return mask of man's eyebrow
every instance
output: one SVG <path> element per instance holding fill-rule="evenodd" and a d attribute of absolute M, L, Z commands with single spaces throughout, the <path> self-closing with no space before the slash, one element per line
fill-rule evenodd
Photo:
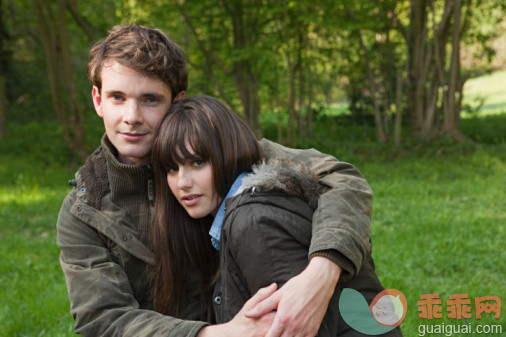
<path fill-rule="evenodd" d="M 124 95 L 124 92 L 117 90 L 108 90 L 110 91 L 105 91 L 105 94 L 110 96 L 113 95 Z"/>
<path fill-rule="evenodd" d="M 148 93 L 143 93 L 139 96 L 142 98 L 155 98 L 160 99 L 160 100 L 165 98 L 166 97 L 162 94 L 154 92 L 146 92 Z M 104 94 L 109 96 L 118 95 L 122 95 L 122 96 L 126 95 L 125 93 L 119 90 L 108 90 L 110 91 L 105 91 Z"/>
<path fill-rule="evenodd" d="M 143 97 L 150 97 L 159 98 L 163 98 L 166 97 L 162 94 L 158 93 L 151 93 L 147 92 L 149 93 L 144 93 L 140 96 Z"/>

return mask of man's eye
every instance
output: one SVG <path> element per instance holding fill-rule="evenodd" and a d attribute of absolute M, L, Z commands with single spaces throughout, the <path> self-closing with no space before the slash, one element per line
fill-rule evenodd
<path fill-rule="evenodd" d="M 201 160 L 197 160 L 193 161 L 192 165 L 195 167 L 199 167 L 203 165 L 205 162 Z"/>
<path fill-rule="evenodd" d="M 144 102 L 148 104 L 154 104 L 159 102 L 159 99 L 158 99 L 154 97 L 148 97 L 146 98 L 145 98 Z"/>
<path fill-rule="evenodd" d="M 113 100 L 118 101 L 122 101 L 124 100 L 122 96 L 118 95 L 113 95 L 111 96 Z"/>

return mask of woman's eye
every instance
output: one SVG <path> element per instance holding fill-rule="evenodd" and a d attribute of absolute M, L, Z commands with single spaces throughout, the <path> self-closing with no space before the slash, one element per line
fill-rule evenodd
<path fill-rule="evenodd" d="M 176 168 L 170 168 L 168 171 L 169 174 L 177 172 L 179 170 Z"/>
<path fill-rule="evenodd" d="M 199 167 L 203 165 L 204 163 L 204 161 L 200 160 L 196 160 L 194 161 L 193 161 L 192 165 L 195 167 Z"/>

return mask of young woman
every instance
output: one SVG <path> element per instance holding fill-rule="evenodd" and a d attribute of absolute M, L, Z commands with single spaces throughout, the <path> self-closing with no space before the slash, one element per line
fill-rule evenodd
<path fill-rule="evenodd" d="M 156 269 L 154 277 L 154 310 L 180 318 L 189 303 L 200 303 L 201 318 L 210 322 L 222 323 L 233 319 L 249 298 L 260 288 L 276 283 L 280 286 L 303 270 L 308 263 L 308 251 L 311 238 L 311 221 L 318 197 L 325 190 L 304 166 L 287 160 L 262 162 L 261 148 L 253 133 L 238 117 L 213 97 L 201 96 L 178 101 L 172 107 L 162 123 L 153 148 L 153 163 L 156 183 L 155 214 L 151 237 L 156 259 Z M 369 302 L 383 289 L 375 274 L 373 261 L 369 256 L 360 272 L 348 282 L 337 286 L 319 331 L 319 336 L 361 335 L 348 327 L 339 315 L 338 302 L 341 289 L 348 287 L 360 291 Z M 391 336 L 401 335 L 400 329 L 389 332 Z"/>

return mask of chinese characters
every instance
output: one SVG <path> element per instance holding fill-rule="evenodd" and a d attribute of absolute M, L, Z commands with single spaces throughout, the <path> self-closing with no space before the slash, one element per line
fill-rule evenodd
<path fill-rule="evenodd" d="M 458 319 L 456 320 L 471 318 L 472 316 L 472 311 L 471 300 L 467 294 L 451 294 L 446 302 L 446 313 L 448 318 Z M 418 316 L 425 319 L 442 318 L 443 312 L 443 306 L 442 301 L 438 293 L 433 294 L 426 294 L 420 295 L 420 299 L 417 303 L 419 312 Z M 474 310 L 477 319 L 481 319 L 483 313 L 488 314 L 494 313 L 494 318 L 499 318 L 501 311 L 501 299 L 497 296 L 474 297 Z"/>

